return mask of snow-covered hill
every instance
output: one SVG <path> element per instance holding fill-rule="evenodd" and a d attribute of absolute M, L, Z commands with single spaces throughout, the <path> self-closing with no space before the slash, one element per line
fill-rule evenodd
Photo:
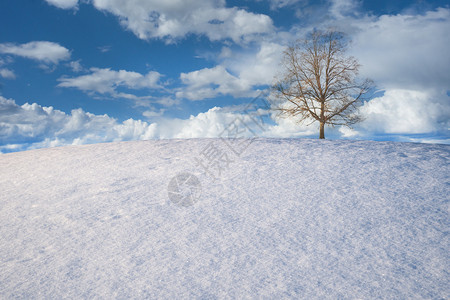
<path fill-rule="evenodd" d="M 351 299 L 388 298 L 392 299 L 423 298 L 432 299 L 449 298 L 449 210 L 450 146 L 384 142 L 257 139 L 241 140 L 200 139 L 196 140 L 146 141 L 62 147 L 0 155 L 0 298 L 40 298 L 44 299 L 79 298 L 187 298 L 310 298 Z"/>

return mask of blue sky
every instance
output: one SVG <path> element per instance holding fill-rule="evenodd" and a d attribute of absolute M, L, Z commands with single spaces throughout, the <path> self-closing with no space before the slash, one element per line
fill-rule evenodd
<path fill-rule="evenodd" d="M 450 66 L 450 8 L 446 1 L 266 0 L 229 1 L 217 0 L 5 0 L 0 2 L 0 152 L 7 152 L 62 145 L 159 138 L 217 137 L 235 118 L 246 118 L 243 107 L 273 82 L 275 76 L 280 73 L 280 58 L 286 46 L 314 29 L 334 27 L 348 34 L 353 41 L 348 52 L 362 63 L 361 76 L 373 78 L 378 92 L 360 108 L 365 121 L 351 128 L 327 128 L 326 137 L 336 139 L 340 138 L 450 143 L 450 76 L 448 70 Z M 268 137 L 318 137 L 317 124 L 309 126 L 273 117 L 256 135 Z"/>

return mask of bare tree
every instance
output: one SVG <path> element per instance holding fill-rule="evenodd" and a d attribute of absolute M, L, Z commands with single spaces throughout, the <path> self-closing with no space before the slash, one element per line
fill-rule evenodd
<path fill-rule="evenodd" d="M 344 34 L 331 30 L 326 31 L 314 31 L 305 39 L 299 41 L 284 52 L 282 77 L 276 82 L 272 90 L 276 98 L 282 101 L 283 105 L 279 105 L 276 109 L 281 117 L 294 117 L 298 123 L 309 122 L 307 126 L 318 121 L 320 125 L 320 139 L 325 139 L 325 124 L 332 126 L 339 125 L 350 126 L 362 120 L 357 113 L 357 106 L 361 103 L 372 87 L 372 81 L 368 79 L 360 80 L 357 77 L 360 65 L 356 59 L 345 55 L 347 44 Z"/>

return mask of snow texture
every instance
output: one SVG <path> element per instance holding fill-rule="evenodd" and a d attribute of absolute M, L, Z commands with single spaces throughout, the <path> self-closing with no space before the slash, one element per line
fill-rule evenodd
<path fill-rule="evenodd" d="M 44 149 L 0 155 L 0 299 L 37 299 L 90 298 L 114 299 L 164 298 L 219 299 L 225 298 L 382 299 L 449 299 L 449 170 L 450 146 L 386 142 L 277 139 L 252 139 L 237 151 L 232 142 L 216 139 L 126 142 Z M 168 191 L 170 181 L 177 188 L 177 174 L 191 174 L 198 185 L 193 201 L 180 203 L 168 199 L 170 195 L 183 195 Z M 222 163 L 221 168 L 203 168 L 206 159 Z"/>

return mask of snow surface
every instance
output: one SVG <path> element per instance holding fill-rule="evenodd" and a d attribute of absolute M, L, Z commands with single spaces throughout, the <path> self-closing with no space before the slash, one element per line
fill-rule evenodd
<path fill-rule="evenodd" d="M 202 298 L 258 298 L 403 299 L 422 298 L 433 299 L 450 298 L 449 271 L 449 168 L 450 146 L 386 142 L 277 139 L 258 139 L 235 153 L 220 139 L 141 141 L 44 149 L 0 155 L 0 298 L 106 298 Z M 180 173 L 192 174 L 201 184 L 191 204 L 169 200 L 168 184 Z M 214 150 L 209 158 L 222 162 L 222 169 L 217 169 L 216 180 L 198 163 Z"/>

